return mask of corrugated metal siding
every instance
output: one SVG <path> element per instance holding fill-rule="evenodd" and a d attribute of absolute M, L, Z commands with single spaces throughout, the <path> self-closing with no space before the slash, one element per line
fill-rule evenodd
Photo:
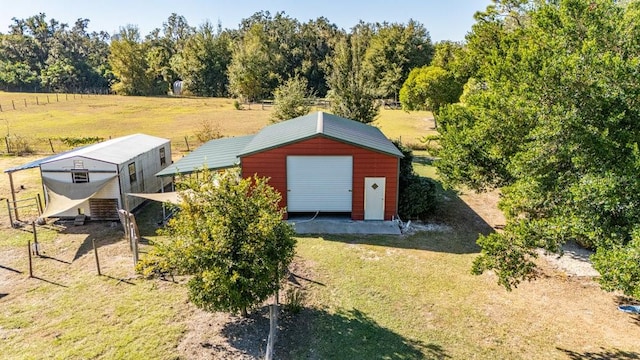
<path fill-rule="evenodd" d="M 286 160 L 287 155 L 346 155 L 353 156 L 353 172 L 352 217 L 355 221 L 364 219 L 364 177 L 386 177 L 385 206 L 385 219 L 389 220 L 397 213 L 398 167 L 399 158 L 323 137 L 319 136 L 314 138 L 246 156 L 241 158 L 243 176 L 249 177 L 255 174 L 271 178 L 269 183 L 282 194 L 283 198 L 280 204 L 284 207 L 287 203 Z"/>

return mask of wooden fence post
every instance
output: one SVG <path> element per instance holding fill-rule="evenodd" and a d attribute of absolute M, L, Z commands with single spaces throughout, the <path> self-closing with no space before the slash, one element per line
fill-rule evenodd
<path fill-rule="evenodd" d="M 11 210 L 10 201 L 9 199 L 6 199 L 8 212 L 9 216 L 10 222 L 11 227 L 13 228 L 13 223 L 14 223 L 12 214 Z"/>
<path fill-rule="evenodd" d="M 37 204 L 39 212 L 39 215 L 42 215 L 43 211 L 42 201 L 40 193 L 38 193 L 37 196 Z"/>
<path fill-rule="evenodd" d="M 30 278 L 33 278 L 32 258 L 31 251 L 31 243 L 29 239 L 28 242 L 28 251 L 29 275 Z"/>
<path fill-rule="evenodd" d="M 37 97 L 36 95 L 36 104 L 39 105 L 38 95 Z"/>
<path fill-rule="evenodd" d="M 56 93 L 56 102 L 59 102 L 58 93 Z"/>
<path fill-rule="evenodd" d="M 50 103 L 49 96 L 48 94 L 47 97 L 47 103 Z"/>
<path fill-rule="evenodd" d="M 52 153 L 56 154 L 55 153 L 55 152 L 52 142 L 51 138 L 48 139 L 49 141 L 50 146 Z"/>
<path fill-rule="evenodd" d="M 13 101 L 12 99 L 12 104 L 13 110 L 16 110 L 15 105 L 14 99 Z"/>
<path fill-rule="evenodd" d="M 184 137 L 187 148 L 188 153 L 190 150 L 188 140 L 186 135 L 185 137 Z"/>
<path fill-rule="evenodd" d="M 40 256 L 39 251 L 39 244 L 37 238 L 37 232 L 35 220 L 32 224 L 33 233 L 34 239 L 34 249 L 35 255 Z"/>
<path fill-rule="evenodd" d="M 27 107 L 27 103 L 26 98 L 22 100 L 24 100 L 25 109 Z"/>
<path fill-rule="evenodd" d="M 278 309 L 278 305 L 274 304 L 269 305 L 270 321 L 270 328 L 269 332 L 266 352 L 265 357 L 266 360 L 272 360 L 274 353 L 274 348 L 276 340 Z"/>
<path fill-rule="evenodd" d="M 5 142 L 8 155 L 10 152 L 10 147 L 9 143 L 8 136 L 5 136 Z"/>
<path fill-rule="evenodd" d="M 4 111 L 2 110 L 2 106 L 0 104 L 0 112 Z"/>
<path fill-rule="evenodd" d="M 98 251 L 95 243 L 95 239 L 92 239 L 92 242 L 95 258 L 97 270 L 98 275 L 101 276 L 101 271 L 100 267 Z"/>

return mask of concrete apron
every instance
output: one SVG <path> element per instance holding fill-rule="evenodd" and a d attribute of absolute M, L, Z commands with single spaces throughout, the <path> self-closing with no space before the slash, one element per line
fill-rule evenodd
<path fill-rule="evenodd" d="M 397 223 L 393 221 L 357 221 L 346 219 L 321 219 L 310 220 L 291 219 L 286 222 L 292 224 L 297 234 L 367 234 L 390 235 L 400 235 L 401 231 Z"/>

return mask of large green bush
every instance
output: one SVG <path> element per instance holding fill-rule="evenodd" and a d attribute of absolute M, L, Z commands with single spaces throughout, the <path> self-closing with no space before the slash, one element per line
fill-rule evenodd
<path fill-rule="evenodd" d="M 399 216 L 403 219 L 423 219 L 435 209 L 436 205 L 436 186 L 433 180 L 419 176 L 413 171 L 413 153 L 411 149 L 398 141 L 394 141 L 394 145 L 401 151 L 404 157 L 400 159 L 399 190 L 399 199 L 398 210 Z"/>

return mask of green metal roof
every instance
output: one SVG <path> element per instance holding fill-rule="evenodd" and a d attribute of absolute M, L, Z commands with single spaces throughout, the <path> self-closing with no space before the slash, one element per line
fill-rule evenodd
<path fill-rule="evenodd" d="M 195 150 L 156 174 L 156 176 L 171 176 L 179 174 L 187 174 L 199 171 L 206 167 L 208 169 L 217 169 L 233 167 L 239 163 L 238 154 L 251 140 L 255 136 L 246 136 L 230 138 L 215 139 L 208 142 L 199 147 Z"/>
<path fill-rule="evenodd" d="M 352 120 L 347 119 L 331 114 L 323 112 L 316 112 L 266 127 L 257 134 L 238 155 L 240 157 L 282 146 L 288 144 L 308 139 L 319 135 L 361 147 L 399 157 L 403 157 L 402 153 L 393 144 L 378 128 Z"/>
<path fill-rule="evenodd" d="M 178 174 L 187 174 L 201 170 L 206 167 L 208 169 L 219 169 L 231 167 L 237 165 L 240 157 L 245 156 L 318 136 L 322 136 L 394 156 L 403 157 L 402 153 L 394 145 L 378 128 L 323 112 L 317 112 L 265 127 L 256 135 L 211 140 L 173 164 L 156 174 L 156 176 L 172 176 Z"/>

